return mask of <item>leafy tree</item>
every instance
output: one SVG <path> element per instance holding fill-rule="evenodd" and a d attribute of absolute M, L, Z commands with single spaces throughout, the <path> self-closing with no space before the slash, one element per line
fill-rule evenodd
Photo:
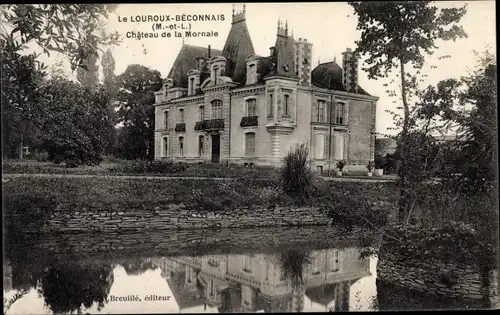
<path fill-rule="evenodd" d="M 5 41 L 12 40 L 18 41 L 22 44 L 34 43 L 43 49 L 44 53 L 50 55 L 51 50 L 68 56 L 73 70 L 80 66 L 85 67 L 89 55 L 97 55 L 98 47 L 114 44 L 118 41 L 118 33 L 108 34 L 102 21 L 108 18 L 108 14 L 114 11 L 117 5 L 95 4 L 10 4 L 1 6 L 0 18 L 3 24 L 13 26 L 9 36 L 6 31 L 2 36 Z"/>
<path fill-rule="evenodd" d="M 154 92 L 160 89 L 162 85 L 162 79 L 159 71 L 150 69 L 144 66 L 135 64 L 128 66 L 124 73 L 117 77 L 117 85 L 121 91 L 117 97 L 119 122 L 123 123 L 123 127 L 120 133 L 123 138 L 120 141 L 123 146 L 122 157 L 129 159 L 152 159 L 154 156 L 154 129 L 155 125 L 154 118 Z"/>
<path fill-rule="evenodd" d="M 1 91 L 2 103 L 2 114 L 3 156 L 14 157 L 17 153 L 20 159 L 23 159 L 23 146 L 33 144 L 36 135 L 36 131 L 34 127 L 33 120 L 38 109 L 38 102 L 40 95 L 39 90 L 39 86 L 43 78 L 46 74 L 45 69 L 45 65 L 36 63 L 37 54 L 22 55 L 19 53 L 21 44 L 11 41 L 5 41 L 0 38 L 0 45 L 2 49 L 0 54 L 1 76 L 2 87 Z"/>
<path fill-rule="evenodd" d="M 63 78 L 56 77 L 48 81 L 43 87 L 42 93 L 45 97 L 42 106 L 43 110 L 39 118 L 41 132 L 42 148 L 49 153 L 49 160 L 57 163 L 66 162 L 67 166 L 72 167 L 84 164 L 98 164 L 102 159 L 102 153 L 107 144 L 106 136 L 112 126 L 109 122 L 108 107 L 108 98 L 102 86 L 97 90 L 76 83 Z"/>
<path fill-rule="evenodd" d="M 365 62 L 368 66 L 364 68 L 372 79 L 384 77 L 391 73 L 394 69 L 399 69 L 398 75 L 401 85 L 401 97 L 404 113 L 399 143 L 402 162 L 400 169 L 401 198 L 407 198 L 411 184 L 406 177 L 406 160 L 411 151 L 413 140 L 407 139 L 411 124 L 409 97 L 413 94 L 418 81 L 416 77 L 411 75 L 408 68 L 421 69 L 424 63 L 426 55 L 432 54 L 437 47 L 436 44 L 438 40 L 454 40 L 466 37 L 466 33 L 458 23 L 466 12 L 466 7 L 438 9 L 431 1 L 416 1 L 412 2 L 350 2 L 358 18 L 358 28 L 361 32 L 361 38 L 357 43 L 356 53 L 369 55 Z M 400 209 L 400 216 L 405 217 L 409 210 L 405 202 Z"/>

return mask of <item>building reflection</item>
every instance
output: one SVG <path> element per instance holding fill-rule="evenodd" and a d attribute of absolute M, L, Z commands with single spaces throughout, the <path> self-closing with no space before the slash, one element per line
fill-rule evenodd
<path fill-rule="evenodd" d="M 283 270 L 283 263 L 279 258 L 279 254 L 243 254 L 211 255 L 195 257 L 181 256 L 172 258 L 152 258 L 152 264 L 161 269 L 161 275 L 168 283 L 181 310 L 197 306 L 204 306 L 216 307 L 219 312 L 301 312 L 306 310 L 304 303 L 306 298 L 321 307 L 326 311 L 349 311 L 350 286 L 358 280 L 370 275 L 370 259 L 360 259 L 358 248 L 347 248 L 343 249 L 326 249 L 309 251 L 307 259 L 301 271 L 302 280 L 299 285 L 292 285 Z"/>

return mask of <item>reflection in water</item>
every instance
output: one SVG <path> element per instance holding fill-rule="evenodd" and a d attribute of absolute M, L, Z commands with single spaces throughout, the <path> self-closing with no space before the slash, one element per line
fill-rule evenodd
<path fill-rule="evenodd" d="M 241 254 L 224 254 L 197 256 L 155 257 L 145 257 L 138 259 L 118 259 L 112 264 L 103 260 L 52 260 L 42 273 L 36 270 L 32 273 L 37 278 L 36 286 L 39 296 L 28 295 L 20 298 L 14 305 L 28 302 L 28 298 L 34 301 L 33 306 L 42 300 L 44 305 L 43 310 L 30 309 L 25 303 L 31 313 L 68 313 L 75 312 L 106 313 L 121 312 L 120 306 L 126 312 L 266 312 L 343 311 L 348 311 L 352 285 L 360 279 L 371 275 L 369 259 L 360 259 L 358 248 L 330 249 L 312 250 L 287 250 L 275 253 L 252 252 Z M 141 294 L 142 302 L 135 302 L 135 309 L 127 302 L 117 303 L 111 302 L 111 295 Z M 144 300 L 146 295 L 171 296 L 171 300 L 151 303 Z M 16 272 L 24 268 L 14 265 L 11 271 Z M 4 287 L 4 293 L 12 288 Z M 14 306 L 9 313 L 15 313 Z"/>

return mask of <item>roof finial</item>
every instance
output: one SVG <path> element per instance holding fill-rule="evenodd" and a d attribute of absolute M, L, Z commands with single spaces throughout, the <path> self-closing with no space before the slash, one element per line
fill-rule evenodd
<path fill-rule="evenodd" d="M 318 57 L 318 66 L 320 63 L 320 57 Z"/>
<path fill-rule="evenodd" d="M 336 54 L 334 54 L 334 62 L 336 62 Z"/>
<path fill-rule="evenodd" d="M 285 35 L 288 36 L 288 22 L 286 19 L 285 26 Z"/>
<path fill-rule="evenodd" d="M 243 13 L 247 12 L 246 11 L 246 5 L 244 2 L 243 7 Z"/>
<path fill-rule="evenodd" d="M 233 3 L 232 8 L 232 15 L 234 18 L 235 12 L 235 6 Z"/>

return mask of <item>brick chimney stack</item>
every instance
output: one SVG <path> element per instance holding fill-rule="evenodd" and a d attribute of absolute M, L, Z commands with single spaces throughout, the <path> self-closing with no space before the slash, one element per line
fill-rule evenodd
<path fill-rule="evenodd" d="M 355 55 L 350 48 L 347 48 L 345 52 L 342 53 L 342 67 L 343 71 L 342 76 L 342 82 L 344 87 L 347 92 L 354 93 L 358 93 L 358 56 Z"/>

